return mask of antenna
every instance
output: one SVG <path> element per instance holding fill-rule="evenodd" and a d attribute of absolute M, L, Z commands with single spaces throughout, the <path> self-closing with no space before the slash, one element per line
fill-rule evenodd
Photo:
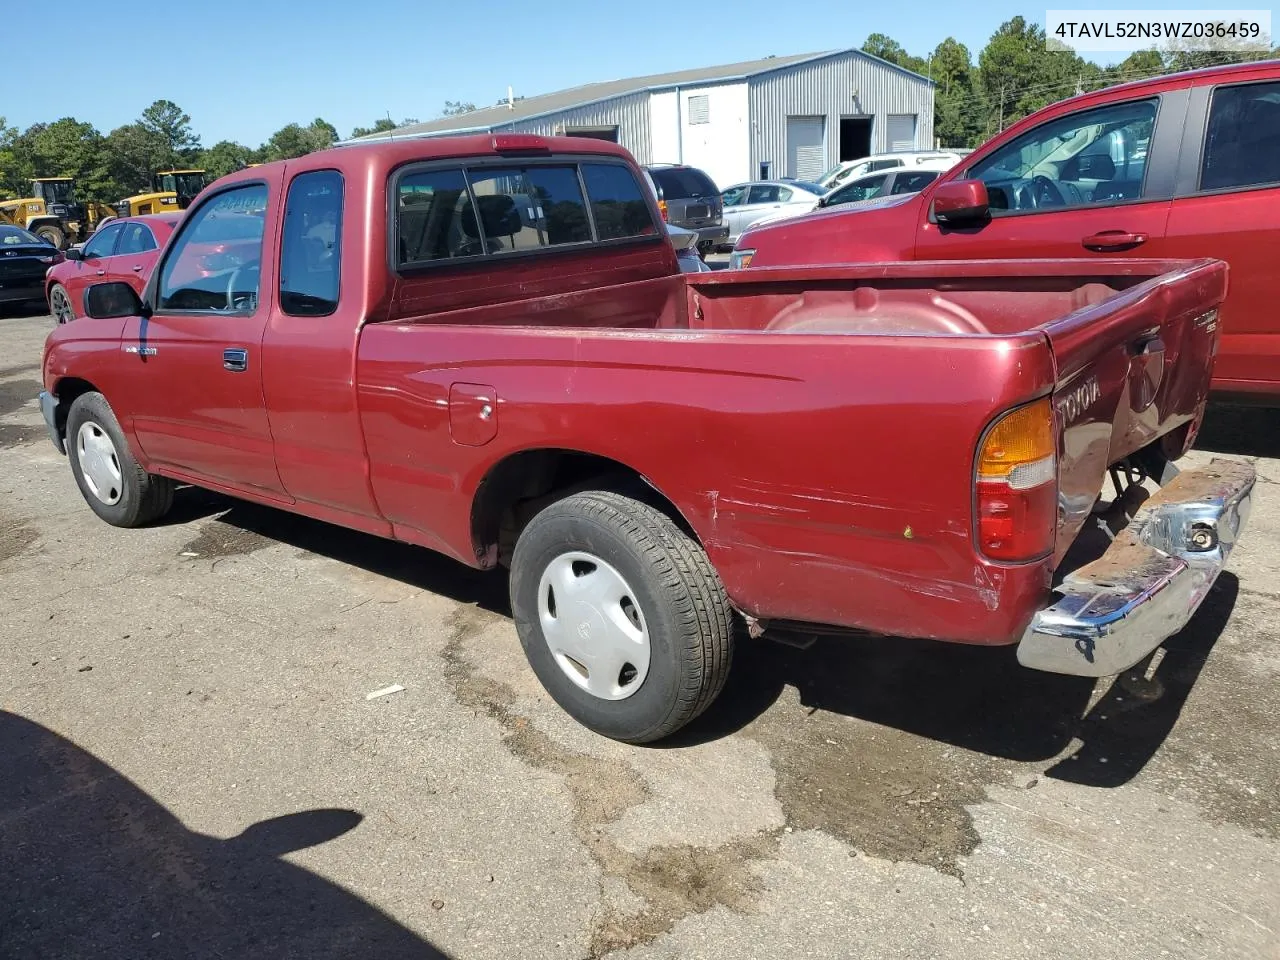
<path fill-rule="evenodd" d="M 388 131 L 388 138 L 390 141 L 394 141 L 394 120 L 393 122 L 389 109 L 387 112 L 387 116 L 388 122 L 393 126 Z"/>
<path fill-rule="evenodd" d="M 508 98 L 507 98 L 509 110 L 514 110 L 514 101 L 513 88 L 510 84 L 508 87 Z"/>

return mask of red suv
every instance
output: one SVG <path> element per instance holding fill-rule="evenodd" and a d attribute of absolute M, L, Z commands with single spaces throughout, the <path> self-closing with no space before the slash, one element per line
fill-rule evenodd
<path fill-rule="evenodd" d="M 1280 60 L 1176 74 L 1119 86 L 1061 101 L 1027 117 L 979 149 L 918 194 L 889 197 L 748 229 L 738 241 L 732 262 L 736 266 L 912 260 L 1111 257 L 1174 258 L 1214 257 L 1226 260 L 1231 268 L 1229 294 L 1221 312 L 1223 334 L 1213 378 L 1214 393 L 1280 405 L 1280 317 L 1273 278 L 1280 230 Z"/>

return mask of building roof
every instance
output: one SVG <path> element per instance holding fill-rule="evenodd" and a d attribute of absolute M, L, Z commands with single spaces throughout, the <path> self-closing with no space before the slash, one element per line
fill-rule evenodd
<path fill-rule="evenodd" d="M 843 55 L 853 54 L 931 84 L 928 78 L 854 48 L 771 57 L 755 60 L 588 84 L 560 91 L 522 98 L 509 105 L 505 102 L 466 113 L 414 124 L 341 142 L 348 143 L 404 137 L 434 136 L 447 133 L 485 131 L 493 127 L 530 119 L 630 94 L 687 85 L 741 80 L 810 61 Z"/>

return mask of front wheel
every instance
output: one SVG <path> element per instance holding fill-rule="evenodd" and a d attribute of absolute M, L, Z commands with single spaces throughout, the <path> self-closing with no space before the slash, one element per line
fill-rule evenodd
<path fill-rule="evenodd" d="M 651 742 L 670 735 L 702 713 L 720 693 L 728 674 L 732 651 L 732 618 L 725 591 L 704 550 L 666 515 L 644 503 L 614 492 L 594 491 L 572 495 L 549 506 L 534 517 L 518 538 L 511 565 L 511 601 L 517 632 L 533 671 L 556 702 L 580 723 L 605 736 L 631 743 Z"/>
<path fill-rule="evenodd" d="M 64 286 L 56 282 L 50 289 L 48 303 L 50 312 L 58 324 L 65 324 L 75 319 L 74 310 L 68 293 Z"/>
<path fill-rule="evenodd" d="M 55 246 L 56 249 L 61 250 L 65 248 L 66 238 L 64 231 L 58 226 L 51 224 L 45 224 L 39 226 L 33 231 L 36 236 L 46 240 Z"/>
<path fill-rule="evenodd" d="M 67 419 L 67 449 L 74 477 L 86 502 L 101 519 L 117 527 L 138 527 L 153 521 L 167 513 L 173 502 L 174 483 L 167 478 L 148 474 L 131 455 L 115 415 L 101 393 L 91 392 L 79 396 L 71 406 Z"/>

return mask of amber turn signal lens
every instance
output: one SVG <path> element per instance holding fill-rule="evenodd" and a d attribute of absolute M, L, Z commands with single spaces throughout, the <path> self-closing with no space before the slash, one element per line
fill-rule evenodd
<path fill-rule="evenodd" d="M 1031 561 L 1050 552 L 1056 539 L 1057 505 L 1056 462 L 1053 410 L 1050 399 L 1046 397 L 1006 413 L 987 432 L 977 458 L 975 482 L 976 492 L 975 503 L 979 545 L 983 554 L 992 559 L 1009 562 Z"/>
<path fill-rule="evenodd" d="M 985 437 L 979 457 L 977 470 L 979 478 L 985 480 L 1001 478 L 1011 479 L 1019 469 L 1034 465 L 1054 456 L 1053 416 L 1050 398 L 1046 397 L 1008 413 L 995 424 Z"/>

